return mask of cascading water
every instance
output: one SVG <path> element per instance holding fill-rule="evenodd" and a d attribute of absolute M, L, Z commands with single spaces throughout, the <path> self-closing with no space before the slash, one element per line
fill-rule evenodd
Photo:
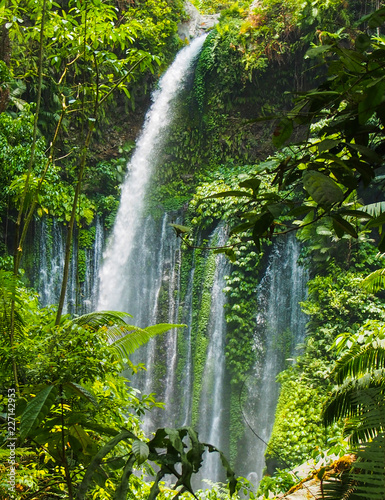
<path fill-rule="evenodd" d="M 40 305 L 45 306 L 57 303 L 59 299 L 65 258 L 65 227 L 52 219 L 45 218 L 34 223 L 31 246 L 33 258 L 23 264 L 34 288 L 38 291 Z M 97 295 L 99 264 L 101 260 L 102 250 L 104 243 L 104 233 L 103 226 L 98 216 L 92 226 L 95 233 L 94 244 L 88 248 L 79 249 L 76 231 L 74 240 L 64 307 L 65 312 L 83 314 L 94 310 Z M 84 279 L 79 280 L 78 261 L 79 250 L 84 251 Z"/>
<path fill-rule="evenodd" d="M 301 311 L 299 303 L 306 298 L 307 271 L 298 264 L 299 252 L 299 245 L 294 235 L 276 240 L 274 244 L 262 279 L 258 287 L 258 311 L 257 319 L 258 337 L 264 339 L 264 362 L 248 380 L 247 385 L 247 392 L 248 398 L 243 410 L 248 423 L 254 432 L 246 431 L 246 451 L 245 455 L 248 468 L 245 472 L 253 483 L 257 485 L 261 478 L 265 463 L 264 455 L 272 430 L 279 388 L 276 378 L 277 374 L 285 368 L 285 358 L 293 356 L 296 345 L 303 341 L 305 335 L 306 317 Z"/>
<path fill-rule="evenodd" d="M 226 405 L 224 400 L 226 375 L 225 364 L 225 351 L 226 323 L 224 307 L 227 299 L 223 290 L 226 284 L 225 279 L 230 270 L 230 264 L 224 255 L 218 255 L 216 259 L 215 275 L 211 292 L 212 298 L 210 310 L 210 317 L 207 330 L 209 339 L 204 370 L 204 376 L 200 401 L 199 435 L 202 440 L 213 445 L 221 450 L 228 449 L 228 441 L 225 430 L 224 417 Z M 223 479 L 223 471 L 218 454 L 207 454 L 200 474 L 201 478 L 215 480 Z M 225 244 L 227 235 L 220 225 L 217 231 L 219 237 L 216 244 L 220 246 Z"/>
<path fill-rule="evenodd" d="M 111 238 L 106 250 L 100 274 L 100 291 L 98 309 L 112 309 L 126 311 L 132 314 L 134 323 L 142 327 L 158 322 L 177 322 L 179 310 L 177 295 L 180 263 L 180 243 L 169 226 L 171 220 L 166 214 L 160 226 L 150 218 L 144 220 L 142 216 L 146 187 L 156 164 L 173 118 L 173 113 L 178 97 L 189 77 L 194 63 L 201 49 L 207 35 L 203 35 L 195 40 L 187 47 L 180 51 L 175 60 L 159 82 L 159 89 L 153 94 L 153 103 L 146 117 L 144 127 L 129 165 L 127 175 L 122 188 L 121 201 Z M 174 330 L 165 335 L 161 340 L 155 339 L 135 358 L 134 362 L 145 362 L 147 370 L 137 382 L 145 393 L 156 392 L 160 400 L 164 401 L 166 410 L 161 417 L 155 410 L 145 422 L 145 428 L 148 430 L 161 420 L 166 420 L 175 425 L 176 417 L 174 410 L 174 405 L 177 366 L 177 337 L 178 333 Z M 162 351 L 162 359 L 155 362 L 155 355 Z"/>
<path fill-rule="evenodd" d="M 96 304 L 96 299 L 98 296 L 98 279 L 100 267 L 102 253 L 104 246 L 104 233 L 103 226 L 98 216 L 96 218 L 94 243 L 92 251 L 87 251 L 86 256 L 86 263 L 84 284 L 82 292 L 83 300 L 82 299 L 83 311 L 85 313 L 89 313 L 95 310 Z"/>
<path fill-rule="evenodd" d="M 195 40 L 188 46 L 179 52 L 175 60 L 159 82 L 159 90 L 154 93 L 152 106 L 147 114 L 144 127 L 129 165 L 127 175 L 122 187 L 121 203 L 117 215 L 112 236 L 105 252 L 103 265 L 100 274 L 100 291 L 98 309 L 130 310 L 131 305 L 126 299 L 126 292 L 130 285 L 121 277 L 126 275 L 126 268 L 130 258 L 135 241 L 140 230 L 141 218 L 146 188 L 163 143 L 167 134 L 168 127 L 173 117 L 173 105 L 190 73 L 190 69 L 201 49 L 206 36 L 205 34 Z M 155 254 L 156 247 L 152 250 Z"/>
<path fill-rule="evenodd" d="M 74 258 L 71 269 L 67 300 L 67 311 L 88 312 L 94 309 L 98 286 L 97 273 L 100 278 L 98 309 L 124 310 L 133 315 L 132 322 L 140 326 L 166 322 L 187 324 L 187 328 L 175 330 L 154 339 L 136 353 L 133 362 L 146 365 L 146 371 L 140 371 L 133 384 L 146 394 L 157 393 L 157 399 L 165 403 L 165 410 L 154 410 L 146 415 L 144 428 L 147 433 L 160 426 L 195 425 L 201 439 L 229 453 L 229 395 L 231 391 L 225 361 L 226 325 L 224 307 L 226 297 L 222 291 L 225 286 L 225 276 L 230 273 L 230 263 L 221 255 L 190 253 L 188 273 L 179 241 L 170 225 L 172 221 L 183 225 L 183 214 L 165 214 L 158 220 L 143 216 L 143 205 L 147 186 L 167 135 L 167 128 L 172 119 L 174 106 L 204 41 L 203 36 L 181 51 L 161 81 L 128 169 L 116 222 L 101 265 L 101 251 L 104 243 L 102 225 L 96 221 L 94 250 L 85 252 L 85 278 L 80 288 L 82 309 L 76 310 L 79 277 Z M 249 377 L 247 385 L 247 401 L 243 410 L 250 426 L 266 443 L 270 437 L 278 393 L 275 377 L 284 366 L 283 344 L 289 345 L 284 354 L 291 352 L 304 335 L 305 321 L 298 304 L 305 296 L 306 273 L 297 265 L 299 246 L 294 237 L 274 242 L 262 281 L 258 287 L 259 305 L 257 320 L 256 344 L 263 342 L 265 355 L 263 364 Z M 40 246 L 38 283 L 43 305 L 57 302 L 64 259 L 64 242 L 62 229 L 54 223 L 48 228 L 43 221 L 39 238 L 52 242 Z M 260 480 L 264 464 L 265 445 L 247 430 L 239 445 L 238 472 L 256 483 Z M 199 479 L 223 480 L 223 471 L 215 454 L 207 454 Z M 220 223 L 209 238 L 210 246 L 225 244 L 227 234 Z M 206 324 L 202 320 L 207 303 L 209 307 Z M 73 255 L 79 255 L 75 244 Z"/>

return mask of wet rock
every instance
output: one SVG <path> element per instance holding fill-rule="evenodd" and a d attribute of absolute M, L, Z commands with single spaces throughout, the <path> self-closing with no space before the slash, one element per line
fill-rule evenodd
<path fill-rule="evenodd" d="M 184 6 L 188 19 L 187 21 L 179 24 L 178 29 L 178 34 L 181 39 L 188 41 L 200 35 L 214 27 L 218 21 L 220 14 L 204 15 L 200 14 L 198 10 L 191 2 L 187 1 Z"/>

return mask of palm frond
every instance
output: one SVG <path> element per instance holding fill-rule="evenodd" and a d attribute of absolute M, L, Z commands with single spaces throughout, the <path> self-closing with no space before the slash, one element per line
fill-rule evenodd
<path fill-rule="evenodd" d="M 353 480 L 347 470 L 341 474 L 341 477 L 329 477 L 323 481 L 321 493 L 317 496 L 317 500 L 357 500 L 358 498 L 354 493 L 355 486 Z M 360 497 L 359 500 L 363 500 Z"/>
<path fill-rule="evenodd" d="M 344 418 L 348 418 L 361 417 L 363 413 L 363 407 L 369 406 L 368 400 L 374 396 L 371 390 L 379 391 L 380 395 L 385 392 L 385 370 L 380 370 L 375 373 L 356 379 L 349 379 L 334 391 L 323 411 L 324 422 L 329 425 Z"/>
<path fill-rule="evenodd" d="M 333 372 L 335 379 L 338 384 L 342 384 L 346 380 L 350 378 L 359 378 L 368 374 L 372 374 L 376 371 L 385 369 L 385 340 L 377 340 L 374 342 L 364 346 L 357 344 L 351 347 L 351 349 L 337 361 Z"/>
<path fill-rule="evenodd" d="M 360 446 L 358 450 L 358 459 L 352 470 L 351 476 L 357 484 L 356 490 L 358 495 L 362 498 L 369 498 L 372 500 L 383 500 L 385 495 L 385 434 L 383 431 L 374 438 Z"/>
<path fill-rule="evenodd" d="M 373 203 L 365 205 L 360 207 L 360 210 L 366 213 L 367 213 L 373 217 L 378 217 L 384 213 L 385 213 L 385 202 L 375 202 L 377 203 Z"/>
<path fill-rule="evenodd" d="M 368 292 L 374 294 L 385 288 L 385 268 L 381 268 L 371 273 L 365 278 L 360 282 L 360 287 L 364 289 Z"/>

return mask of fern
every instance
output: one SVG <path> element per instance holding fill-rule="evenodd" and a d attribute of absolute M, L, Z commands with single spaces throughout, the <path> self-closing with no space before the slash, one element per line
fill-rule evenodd
<path fill-rule="evenodd" d="M 126 312 L 106 311 L 99 311 L 86 314 L 68 321 L 63 327 L 69 330 L 74 326 L 86 327 L 103 332 L 110 343 L 111 347 L 120 358 L 124 359 L 131 355 L 140 347 L 145 344 L 152 338 L 172 329 L 187 326 L 182 324 L 172 324 L 164 323 L 142 328 L 127 323 L 126 320 L 132 316 Z"/>

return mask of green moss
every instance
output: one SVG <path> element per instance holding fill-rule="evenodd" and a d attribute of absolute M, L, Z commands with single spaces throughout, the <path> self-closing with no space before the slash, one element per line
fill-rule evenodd
<path fill-rule="evenodd" d="M 205 364 L 207 348 L 208 344 L 207 331 L 211 308 L 211 291 L 214 281 L 216 265 L 216 256 L 211 253 L 205 257 L 202 255 L 203 251 L 196 251 L 196 265 L 194 278 L 193 299 L 193 316 L 191 342 L 194 347 L 193 357 L 194 373 L 193 399 L 192 406 L 192 424 L 196 425 L 198 421 L 200 398 L 203 379 L 203 372 Z"/>
<path fill-rule="evenodd" d="M 244 427 L 243 423 L 244 421 L 241 409 L 240 403 L 243 405 L 245 402 L 247 397 L 246 392 L 240 393 L 241 389 L 238 385 L 231 385 L 230 404 L 230 428 L 229 432 L 230 438 L 230 463 L 234 465 L 238 456 L 239 452 L 239 443 L 244 434 Z"/>
<path fill-rule="evenodd" d="M 268 461 L 273 461 L 285 467 L 298 465 L 309 458 L 315 449 L 324 449 L 326 445 L 326 439 L 325 428 L 322 421 L 322 408 L 327 396 L 320 388 L 316 388 L 304 380 L 286 378 L 282 384 L 276 411 L 275 421 L 266 457 Z"/>
<path fill-rule="evenodd" d="M 78 278 L 78 282 L 82 284 L 85 280 L 86 274 L 86 253 L 84 249 L 78 249 L 77 272 Z"/>
<path fill-rule="evenodd" d="M 157 322 L 159 323 L 163 323 L 168 322 L 169 310 L 169 300 L 170 300 L 168 287 L 163 283 L 162 284 L 159 292 L 158 299 L 157 305 L 158 303 Z"/>

